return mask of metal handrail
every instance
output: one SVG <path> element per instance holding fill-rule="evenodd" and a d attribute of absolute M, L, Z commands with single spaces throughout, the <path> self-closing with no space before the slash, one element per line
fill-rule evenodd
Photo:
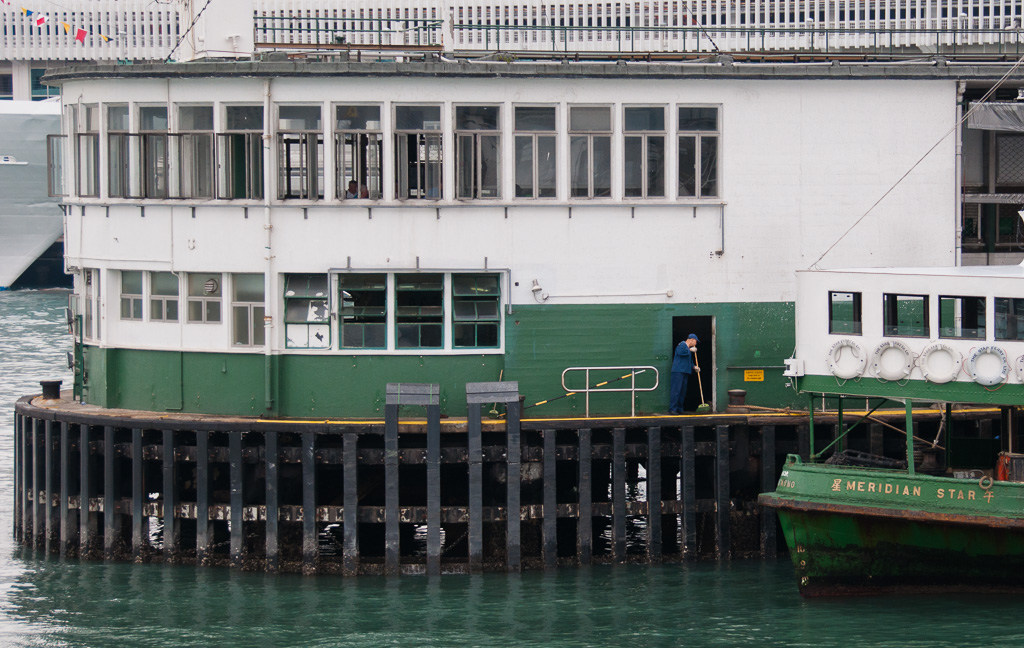
<path fill-rule="evenodd" d="M 567 392 L 585 394 L 585 416 L 589 418 L 589 401 L 591 392 L 631 392 L 631 416 L 635 416 L 635 397 L 637 392 L 647 392 L 657 390 L 659 383 L 660 375 L 658 369 L 652 366 L 601 366 L 599 367 L 570 367 L 563 370 L 561 377 L 562 388 Z M 622 371 L 630 371 L 626 375 L 616 379 L 608 380 L 599 383 L 592 388 L 590 386 L 590 371 Z M 571 372 L 577 372 L 582 370 L 585 374 L 585 387 L 581 389 L 570 389 L 566 384 L 566 375 Z M 649 370 L 653 372 L 655 376 L 654 386 L 639 389 L 636 385 L 636 376 Z M 605 388 L 604 386 L 627 378 L 630 378 L 630 386 L 622 388 Z"/>

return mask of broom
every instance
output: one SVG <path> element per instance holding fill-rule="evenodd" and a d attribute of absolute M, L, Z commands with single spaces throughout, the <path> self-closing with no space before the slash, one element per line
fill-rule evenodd
<path fill-rule="evenodd" d="M 697 407 L 696 412 L 698 414 L 706 414 L 710 412 L 710 407 L 704 400 L 701 376 L 696 350 L 694 347 L 693 351 L 694 359 L 694 363 L 697 370 L 698 383 L 701 400 L 701 404 Z"/>

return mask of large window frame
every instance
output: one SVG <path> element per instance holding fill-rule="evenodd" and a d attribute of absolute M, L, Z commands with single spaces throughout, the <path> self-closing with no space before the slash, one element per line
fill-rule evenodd
<path fill-rule="evenodd" d="M 262 105 L 239 104 L 223 106 L 224 127 L 223 132 L 217 134 L 217 179 L 216 198 L 227 200 L 262 200 L 266 189 L 264 185 L 264 165 L 263 136 L 265 116 Z"/>
<path fill-rule="evenodd" d="M 213 118 L 214 114 L 214 105 L 184 105 L 178 104 L 177 109 L 178 117 L 177 121 L 178 127 L 173 137 L 176 145 L 177 175 L 177 196 L 186 199 L 200 198 L 209 199 L 214 197 L 214 179 L 216 162 Z"/>
<path fill-rule="evenodd" d="M 986 340 L 986 298 L 974 296 L 961 296 L 939 295 L 939 337 L 947 339 L 963 339 Z"/>
<path fill-rule="evenodd" d="M 443 273 L 395 273 L 394 279 L 395 349 L 445 349 L 445 312 L 447 301 Z"/>
<path fill-rule="evenodd" d="M 456 105 L 454 109 L 455 117 L 455 158 L 456 198 L 461 199 L 491 200 L 501 198 L 501 105 Z"/>
<path fill-rule="evenodd" d="M 170 272 L 149 272 L 150 291 L 149 300 L 150 307 L 149 320 L 155 322 L 179 322 L 180 318 L 179 308 L 180 300 L 180 282 L 178 276 Z"/>
<path fill-rule="evenodd" d="M 623 106 L 623 189 L 625 198 L 665 198 L 666 123 L 665 116 L 665 106 Z"/>
<path fill-rule="evenodd" d="M 612 194 L 611 170 L 612 164 L 612 105 L 569 105 L 570 179 L 570 197 L 582 199 L 609 198 Z"/>
<path fill-rule="evenodd" d="M 711 198 L 720 197 L 721 191 L 719 176 L 719 153 L 721 138 L 721 106 L 697 105 L 678 105 L 677 110 L 678 177 L 678 194 L 680 198 Z"/>
<path fill-rule="evenodd" d="M 930 299 L 928 295 L 883 293 L 883 335 L 889 337 L 915 337 L 930 338 L 930 313 L 929 309 Z"/>
<path fill-rule="evenodd" d="M 340 199 L 363 199 L 378 200 L 382 197 L 383 147 L 383 132 L 381 126 L 381 105 L 340 104 L 334 106 L 335 126 L 335 198 Z"/>
<path fill-rule="evenodd" d="M 139 118 L 138 140 L 139 150 L 139 164 L 142 198 L 153 199 L 167 199 L 170 195 L 169 187 L 170 167 L 168 110 L 167 105 L 138 106 Z"/>
<path fill-rule="evenodd" d="M 266 338 L 264 321 L 266 312 L 266 286 L 265 275 L 256 273 L 238 273 L 232 275 L 232 332 L 231 341 L 233 347 L 252 348 L 266 346 Z"/>
<path fill-rule="evenodd" d="M 388 275 L 384 273 L 341 273 L 338 278 L 339 330 L 339 345 L 343 350 L 360 349 L 387 349 L 387 326 L 389 304 Z"/>
<path fill-rule="evenodd" d="M 861 292 L 841 291 L 829 291 L 829 334 L 862 336 L 862 296 Z"/>
<path fill-rule="evenodd" d="M 493 273 L 482 274 L 456 273 L 452 275 L 452 347 L 456 349 L 481 348 L 495 349 L 501 347 L 501 276 Z"/>
<path fill-rule="evenodd" d="M 322 105 L 281 104 L 277 106 L 278 126 L 277 132 L 278 154 L 278 187 L 277 196 L 279 200 L 321 200 L 324 196 L 324 137 L 322 127 Z"/>
<path fill-rule="evenodd" d="M 189 273 L 186 280 L 187 290 L 187 323 L 212 323 L 219 324 L 222 320 L 223 276 L 219 273 Z"/>
<path fill-rule="evenodd" d="M 443 179 L 443 164 L 444 160 L 441 106 L 436 104 L 394 105 L 395 168 L 396 198 L 400 200 L 441 200 L 444 194 Z"/>
<path fill-rule="evenodd" d="M 331 333 L 331 318 L 330 279 L 328 274 L 297 273 L 284 275 L 284 316 L 286 349 L 330 349 L 332 344 Z"/>
<path fill-rule="evenodd" d="M 106 121 L 107 141 L 107 189 L 109 198 L 140 198 L 139 191 L 133 191 L 131 152 L 134 139 L 130 133 L 129 108 L 128 104 L 104 104 Z"/>
<path fill-rule="evenodd" d="M 127 321 L 142 321 L 144 316 L 143 310 L 144 298 L 144 278 L 145 272 L 139 271 L 121 270 L 120 275 L 120 319 Z"/>
<path fill-rule="evenodd" d="M 515 157 L 515 198 L 545 199 L 557 197 L 557 155 L 558 119 L 556 106 L 514 106 L 514 126 L 513 141 Z"/>
<path fill-rule="evenodd" d="M 100 176 L 99 137 L 100 139 L 99 106 L 93 104 L 81 106 L 81 128 L 77 133 L 75 138 L 76 180 L 75 194 L 80 197 L 99 197 Z"/>

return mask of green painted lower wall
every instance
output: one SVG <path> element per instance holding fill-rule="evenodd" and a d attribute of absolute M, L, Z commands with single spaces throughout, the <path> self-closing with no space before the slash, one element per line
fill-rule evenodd
<path fill-rule="evenodd" d="M 382 416 L 385 384 L 389 382 L 439 382 L 442 412 L 454 416 L 465 415 L 465 382 L 517 380 L 527 405 L 526 417 L 583 416 L 585 407 L 583 395 L 560 399 L 532 408 L 533 403 L 562 396 L 561 373 L 567 367 L 652 365 L 661 371 L 658 390 L 637 395 L 637 414 L 667 412 L 671 358 L 676 340 L 671 339 L 673 317 L 704 316 L 715 318 L 714 341 L 702 340 L 700 358 L 706 383 L 713 382 L 719 409 L 726 407 L 728 389 L 746 389 L 748 404 L 777 407 L 805 401 L 786 385 L 781 366 L 794 347 L 792 303 L 708 303 L 689 305 L 519 305 L 506 318 L 506 351 L 505 355 L 410 356 L 283 355 L 268 359 L 262 354 L 193 353 L 86 347 L 84 365 L 87 402 L 105 407 L 241 415 L 266 414 L 295 417 L 339 417 Z M 629 415 L 630 406 L 628 393 L 591 395 L 590 415 Z M 764 367 L 763 382 L 744 382 L 744 367 Z M 593 376 L 591 384 L 623 374 L 610 372 Z M 653 374 L 638 376 L 637 386 L 653 384 Z M 712 384 L 704 384 L 705 395 L 710 401 Z"/>

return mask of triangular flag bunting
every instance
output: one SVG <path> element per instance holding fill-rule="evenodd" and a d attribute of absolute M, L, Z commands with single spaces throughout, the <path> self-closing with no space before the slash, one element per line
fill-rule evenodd
<path fill-rule="evenodd" d="M 63 22 L 61 23 L 64 29 L 66 34 L 70 34 L 71 27 L 69 23 Z"/>
<path fill-rule="evenodd" d="M 34 13 L 33 12 L 23 7 L 22 6 L 21 10 L 25 16 L 30 16 Z"/>

